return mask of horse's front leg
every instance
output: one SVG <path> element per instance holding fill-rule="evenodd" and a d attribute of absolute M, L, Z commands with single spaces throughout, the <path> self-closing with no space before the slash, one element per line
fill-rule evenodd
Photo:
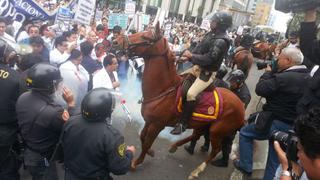
<path fill-rule="evenodd" d="M 150 149 L 154 141 L 158 135 L 164 127 L 164 125 L 157 124 L 153 123 L 150 123 L 146 128 L 145 126 L 141 134 L 142 135 L 145 137 L 141 137 L 142 149 L 142 150 L 139 156 L 136 160 L 134 160 L 131 166 L 132 169 L 135 170 L 137 166 L 143 162 L 146 154 L 148 154 L 152 155 L 153 153 Z"/>
<path fill-rule="evenodd" d="M 188 137 L 178 141 L 176 143 L 172 144 L 169 150 L 170 153 L 175 153 L 178 147 L 183 145 L 183 144 L 187 143 L 192 140 L 198 140 L 203 133 L 202 131 L 198 130 L 193 130 L 193 131 L 192 135 L 188 136 Z"/>

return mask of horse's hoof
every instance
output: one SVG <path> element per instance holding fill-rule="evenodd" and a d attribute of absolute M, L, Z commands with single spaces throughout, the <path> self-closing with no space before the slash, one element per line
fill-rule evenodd
<path fill-rule="evenodd" d="M 136 161 L 133 161 L 131 164 L 131 171 L 135 171 L 137 166 L 136 163 Z"/>
<path fill-rule="evenodd" d="M 175 153 L 177 149 L 178 148 L 174 146 L 170 148 L 169 151 L 171 153 Z"/>
<path fill-rule="evenodd" d="M 149 149 L 147 153 L 149 156 L 154 157 L 155 155 L 155 154 L 154 150 L 150 149 Z"/>

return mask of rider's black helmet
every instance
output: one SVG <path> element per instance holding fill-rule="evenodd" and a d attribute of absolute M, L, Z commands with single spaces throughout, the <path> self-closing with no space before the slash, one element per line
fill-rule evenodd
<path fill-rule="evenodd" d="M 53 93 L 58 85 L 62 80 L 62 78 L 59 69 L 56 67 L 47 63 L 40 63 L 33 66 L 28 70 L 26 82 L 27 82 L 27 86 L 33 90 L 49 92 L 47 93 Z"/>
<path fill-rule="evenodd" d="M 221 79 L 222 80 L 228 72 L 226 65 L 222 64 L 221 65 L 218 71 L 217 72 L 215 77 L 218 79 Z"/>
<path fill-rule="evenodd" d="M 249 34 L 244 34 L 246 35 L 243 35 L 242 39 L 241 37 L 240 45 L 246 48 L 250 48 L 252 45 L 254 41 L 254 37 Z"/>
<path fill-rule="evenodd" d="M 232 18 L 231 14 L 230 14 L 226 12 L 218 12 L 216 13 L 212 16 L 211 21 L 217 22 L 217 29 L 219 29 L 223 31 L 224 31 L 231 27 L 232 25 Z"/>
<path fill-rule="evenodd" d="M 227 81 L 232 82 L 236 82 L 239 86 L 240 84 L 245 82 L 245 76 L 243 72 L 244 71 L 242 71 L 238 69 L 236 70 L 235 70 L 231 72 L 229 77 L 228 77 Z"/>
<path fill-rule="evenodd" d="M 111 91 L 105 88 L 96 88 L 87 93 L 83 100 L 81 104 L 81 113 L 83 118 L 90 121 L 97 121 L 104 120 L 109 117 L 110 117 L 115 105 L 115 101 L 114 96 L 109 92 Z"/>

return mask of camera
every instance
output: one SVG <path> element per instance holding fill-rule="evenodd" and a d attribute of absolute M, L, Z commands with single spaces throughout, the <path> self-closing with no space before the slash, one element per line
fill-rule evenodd
<path fill-rule="evenodd" d="M 298 151 L 297 147 L 298 139 L 294 132 L 295 131 L 290 130 L 288 133 L 280 131 L 276 132 L 272 135 L 271 140 L 276 141 L 278 141 L 281 147 L 286 153 L 287 158 L 289 162 L 292 161 L 297 162 L 298 160 L 298 159 L 297 155 Z"/>
<path fill-rule="evenodd" d="M 276 70 L 277 62 L 276 60 L 272 60 L 268 62 L 258 62 L 256 63 L 258 71 L 259 70 L 261 70 L 267 68 L 268 65 L 270 65 L 272 70 Z"/>
<path fill-rule="evenodd" d="M 320 1 L 318 0 L 276 0 L 275 7 L 276 10 L 286 13 L 292 12 L 296 13 L 297 12 L 301 12 L 307 10 L 313 9 L 320 6 Z"/>

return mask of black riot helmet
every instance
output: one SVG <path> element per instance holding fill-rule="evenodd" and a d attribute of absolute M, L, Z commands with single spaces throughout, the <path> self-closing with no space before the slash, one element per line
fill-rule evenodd
<path fill-rule="evenodd" d="M 38 63 L 40 64 L 36 64 L 29 69 L 27 73 L 27 78 L 26 80 L 27 86 L 33 90 L 46 92 L 50 94 L 54 92 L 58 85 L 62 80 L 62 78 L 60 72 L 58 68 L 50 64 L 46 63 Z"/>
<path fill-rule="evenodd" d="M 249 34 L 245 34 L 245 36 L 244 34 L 240 41 L 240 44 L 241 46 L 249 49 L 253 44 L 254 40 L 254 37 Z"/>
<path fill-rule="evenodd" d="M 97 88 L 92 90 L 87 93 L 82 101 L 81 106 L 81 113 L 83 118 L 89 121 L 99 121 L 104 120 L 109 117 L 110 117 L 115 105 L 115 101 L 114 97 L 108 89 L 104 88 Z"/>
<path fill-rule="evenodd" d="M 218 71 L 217 72 L 215 77 L 218 79 L 222 80 L 228 72 L 227 68 L 225 64 L 221 64 L 221 65 Z"/>
<path fill-rule="evenodd" d="M 242 71 L 238 69 L 233 71 L 230 74 L 230 75 L 227 80 L 229 82 L 235 82 L 239 85 L 245 82 L 245 76 L 243 72 L 244 71 Z"/>
<path fill-rule="evenodd" d="M 221 11 L 223 12 L 218 12 L 213 15 L 211 19 L 211 21 L 213 21 L 217 23 L 217 29 L 222 30 L 220 31 L 225 31 L 232 26 L 232 18 L 231 14 Z"/>

